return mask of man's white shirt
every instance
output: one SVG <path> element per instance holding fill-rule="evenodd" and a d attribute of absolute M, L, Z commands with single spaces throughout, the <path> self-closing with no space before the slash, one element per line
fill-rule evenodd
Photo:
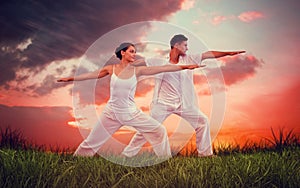
<path fill-rule="evenodd" d="M 182 105 L 184 108 L 188 108 L 190 106 L 197 104 L 197 100 L 194 87 L 193 76 L 193 70 L 181 70 L 183 71 L 172 72 L 168 72 L 157 74 L 155 76 L 155 83 L 154 94 L 152 102 L 155 103 L 159 103 L 178 106 Z M 189 65 L 196 64 L 201 65 L 201 58 L 202 58 L 200 54 L 196 54 L 194 55 L 190 55 L 180 56 L 179 61 L 177 65 Z M 164 65 L 169 64 L 169 58 L 164 59 L 160 58 L 149 58 L 145 60 L 147 66 L 160 66 Z"/>

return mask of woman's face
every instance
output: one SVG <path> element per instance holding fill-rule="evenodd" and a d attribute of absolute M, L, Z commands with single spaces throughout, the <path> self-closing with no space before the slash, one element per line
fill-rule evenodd
<path fill-rule="evenodd" d="M 136 61 L 135 60 L 136 52 L 135 47 L 131 46 L 129 46 L 127 50 L 124 52 L 125 51 L 121 51 L 122 55 L 122 58 L 127 61 L 130 62 Z"/>

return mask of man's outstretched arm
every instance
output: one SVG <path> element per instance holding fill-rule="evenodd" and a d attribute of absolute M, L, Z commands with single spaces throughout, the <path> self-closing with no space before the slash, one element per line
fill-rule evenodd
<path fill-rule="evenodd" d="M 245 51 L 230 51 L 226 52 L 222 51 L 206 51 L 208 52 L 204 52 L 202 55 L 202 59 L 201 59 L 202 61 L 206 59 L 217 58 L 223 57 L 226 56 L 231 56 L 236 55 L 241 53 L 245 53 Z"/>

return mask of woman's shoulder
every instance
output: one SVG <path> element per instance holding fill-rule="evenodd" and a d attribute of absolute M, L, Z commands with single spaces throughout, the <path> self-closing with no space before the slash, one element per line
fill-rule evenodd
<path fill-rule="evenodd" d="M 114 65 L 107 65 L 103 67 L 103 68 L 101 69 L 112 70 Z"/>
<path fill-rule="evenodd" d="M 113 65 L 108 65 L 104 66 L 101 70 L 109 73 L 110 74 L 111 74 L 113 69 Z"/>

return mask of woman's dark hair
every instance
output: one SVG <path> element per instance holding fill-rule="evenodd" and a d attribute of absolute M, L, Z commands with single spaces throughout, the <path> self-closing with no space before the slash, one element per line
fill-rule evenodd
<path fill-rule="evenodd" d="M 171 50 L 175 45 L 176 43 L 180 43 L 181 42 L 189 40 L 188 39 L 188 38 L 181 34 L 176 34 L 178 35 L 174 35 L 170 41 Z"/>
<path fill-rule="evenodd" d="M 115 55 L 121 60 L 122 58 L 121 51 L 125 51 L 131 46 L 135 47 L 132 43 L 126 42 L 125 43 L 121 43 L 119 47 L 117 47 L 115 51 Z"/>

